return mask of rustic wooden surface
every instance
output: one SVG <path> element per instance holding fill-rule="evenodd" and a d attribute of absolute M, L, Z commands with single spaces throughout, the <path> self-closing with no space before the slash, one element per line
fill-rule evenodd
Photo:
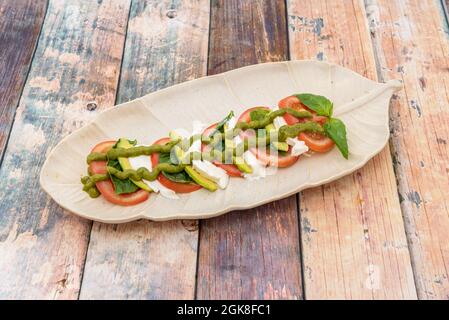
<path fill-rule="evenodd" d="M 198 270 L 197 299 L 297 299 L 302 297 L 301 274 L 298 235 L 298 221 L 296 195 L 250 210 L 234 212 L 217 218 L 200 221 L 200 236 Z M 211 29 L 208 74 L 214 74 L 251 64 L 272 61 L 279 61 L 288 59 L 285 12 L 284 4 L 280 1 L 248 1 L 223 0 L 211 2 Z"/>
<path fill-rule="evenodd" d="M 120 225 L 109 225 L 94 223 L 89 246 L 80 298 L 85 299 L 118 299 L 122 298 L 137 299 L 194 299 L 198 236 L 198 221 L 157 222 L 141 221 Z M 206 75 L 209 19 L 209 9 L 208 2 L 203 0 L 171 1 L 147 0 L 149 1 L 133 1 L 128 24 L 128 31 L 120 80 L 117 103 L 125 102 L 151 92 L 174 84 Z"/>
<path fill-rule="evenodd" d="M 105 298 L 190 298 L 363 299 L 449 299 L 449 293 L 449 206 L 448 151 L 449 131 L 449 28 L 443 0 L 330 0 L 244 1 L 240 0 L 136 1 L 102 0 L 23 1 L 5 0 L 0 5 L 0 189 L 0 298 L 84 299 Z M 390 145 L 356 173 L 331 184 L 245 212 L 236 212 L 200 223 L 193 221 L 154 222 L 142 221 L 117 226 L 94 223 L 78 218 L 60 208 L 39 189 L 38 175 L 46 154 L 65 135 L 92 119 L 100 110 L 176 83 L 258 62 L 290 59 L 326 60 L 340 64 L 372 79 L 383 81 L 395 78 L 404 80 L 404 89 L 393 97 L 390 110 L 392 135 Z"/>
<path fill-rule="evenodd" d="M 77 217 L 61 209 L 40 189 L 38 180 L 40 169 L 47 153 L 62 137 L 93 118 L 101 109 L 114 103 L 128 15 L 126 3 L 121 0 L 97 3 L 96 1 L 50 1 L 35 56 L 20 101 L 0 172 L 0 250 L 0 270 L 5 276 L 0 277 L 0 298 L 57 298 L 76 299 L 78 295 L 91 226 L 91 222 Z M 94 99 L 98 106 L 95 110 L 86 107 L 86 103 Z"/>
<path fill-rule="evenodd" d="M 302 192 L 300 197 L 302 253 L 304 261 L 304 279 L 306 298 L 315 299 L 329 298 L 340 299 L 385 299 L 416 298 L 416 293 L 408 248 L 401 213 L 393 168 L 389 150 L 387 146 L 382 152 L 361 169 L 353 174 L 327 185 Z M 289 2 L 288 12 L 289 20 L 290 50 L 292 59 L 305 59 L 312 58 L 334 62 L 353 70 L 369 78 L 376 80 L 376 68 L 364 11 L 363 3 L 357 0 L 339 1 L 332 2 L 326 1 L 303 0 Z M 358 32 L 344 32 L 349 29 Z"/>
<path fill-rule="evenodd" d="M 28 72 L 31 61 L 44 18 L 47 4 L 46 0 L 36 1 L 32 0 L 22 1 L 8 1 L 0 3 L 0 30 L 6 30 L 9 32 L 0 32 L 0 142 L 0 159 L 2 158 L 4 150 L 14 117 L 16 109 Z"/>
<path fill-rule="evenodd" d="M 393 78 L 404 80 L 404 89 L 398 93 L 391 106 L 391 143 L 402 210 L 409 240 L 419 298 L 424 299 L 449 299 L 449 197 L 449 146 L 449 43 L 448 26 L 441 23 L 443 16 L 440 4 L 435 1 L 426 0 L 396 1 L 378 0 L 369 2 L 368 10 L 377 56 L 381 66 L 380 71 L 381 81 Z"/>

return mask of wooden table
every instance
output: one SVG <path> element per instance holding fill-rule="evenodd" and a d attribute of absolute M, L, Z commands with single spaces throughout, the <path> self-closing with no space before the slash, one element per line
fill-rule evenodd
<path fill-rule="evenodd" d="M 202 0 L 164 1 L 97 0 L 2 0 L 0 9 L 0 298 L 87 299 L 162 299 L 166 298 L 205 299 L 233 298 L 257 299 L 448 299 L 449 294 L 449 29 L 443 3 L 438 0 L 292 0 L 285 1 Z M 93 119 L 102 110 L 173 84 L 251 64 L 289 59 L 315 59 L 335 62 L 374 80 L 402 79 L 405 88 L 391 100 L 391 143 L 364 167 L 353 174 L 330 184 L 256 208 L 202 221 L 138 222 L 119 225 L 109 225 L 83 220 L 61 209 L 38 186 L 39 171 L 48 151 L 64 136 Z"/>

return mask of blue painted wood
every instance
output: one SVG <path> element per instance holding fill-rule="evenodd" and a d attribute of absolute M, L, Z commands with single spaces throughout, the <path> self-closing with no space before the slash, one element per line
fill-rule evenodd
<path fill-rule="evenodd" d="M 38 45 L 19 105 L 0 173 L 0 275 L 0 298 L 43 299 L 65 298 L 73 299 L 78 297 L 91 223 L 61 209 L 40 189 L 38 179 L 41 166 L 48 152 L 62 137 L 91 119 L 101 110 L 114 104 L 116 90 L 128 16 L 129 2 L 120 0 L 97 1 L 68 0 L 64 1 L 50 1 Z M 97 108 L 87 108 L 87 102 L 95 99 Z"/>

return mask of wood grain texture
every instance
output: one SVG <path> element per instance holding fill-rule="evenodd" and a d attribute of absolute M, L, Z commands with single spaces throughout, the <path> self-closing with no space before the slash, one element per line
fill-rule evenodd
<path fill-rule="evenodd" d="M 302 192 L 300 197 L 301 233 L 304 273 L 305 299 L 413 299 L 417 297 L 398 196 L 395 178 L 389 148 L 387 147 L 364 167 L 353 174 L 327 185 Z M 344 66 L 372 79 L 376 79 L 376 68 L 363 3 L 357 0 L 337 1 L 326 1 L 297 0 L 288 2 L 288 20 L 291 58 L 327 60 Z"/>
<path fill-rule="evenodd" d="M 95 223 L 93 228 L 88 252 L 80 299 L 144 299 L 194 299 L 198 236 L 198 221 L 188 221 L 151 222 L 144 220 L 123 225 L 106 225 Z M 207 66 L 208 33 L 209 25 L 209 3 L 205 0 L 171 1 L 133 1 L 128 29 L 118 97 L 118 102 L 125 102 L 156 90 L 181 82 L 206 75 Z"/>
<path fill-rule="evenodd" d="M 369 1 L 365 2 L 377 57 L 379 64 L 383 66 L 380 70 L 380 76 L 383 81 L 393 78 L 403 79 L 405 89 L 398 93 L 392 104 L 391 111 L 391 120 L 392 136 L 391 143 L 402 208 L 411 250 L 419 298 L 424 299 L 449 299 L 449 293 L 449 169 L 449 44 L 448 27 L 440 2 L 431 0 L 385 1 Z"/>
<path fill-rule="evenodd" d="M 47 0 L 41 0 L 37 1 L 31 0 L 18 1 L 12 0 L 7 0 L 0 3 L 0 38 L 0 160 L 2 157 L 18 103 L 26 78 L 31 63 L 31 59 L 34 52 L 44 18 L 47 4 Z"/>
<path fill-rule="evenodd" d="M 99 2 L 70 0 L 66 1 L 50 1 L 39 42 L 21 99 L 0 173 L 0 251 L 0 298 L 41 299 L 51 299 L 56 298 L 73 299 L 78 297 L 91 223 L 62 210 L 40 189 L 38 179 L 41 166 L 49 150 L 65 135 L 89 121 L 102 109 L 114 103 L 125 34 L 129 3 L 117 0 Z M 93 100 L 97 102 L 87 107 L 86 103 Z"/>
<path fill-rule="evenodd" d="M 251 210 L 234 212 L 217 218 L 201 221 L 197 291 L 197 299 L 297 299 L 302 297 L 301 274 L 299 251 L 298 223 L 296 196 L 281 200 Z M 285 7 L 282 1 L 214 1 L 211 5 L 211 30 L 208 74 L 214 74 L 255 63 L 284 60 L 288 58 L 285 12 Z"/>

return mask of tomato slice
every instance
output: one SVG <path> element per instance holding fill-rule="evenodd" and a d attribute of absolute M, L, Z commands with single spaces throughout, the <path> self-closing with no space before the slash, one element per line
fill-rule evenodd
<path fill-rule="evenodd" d="M 318 133 L 307 133 L 303 132 L 297 138 L 305 142 L 309 149 L 313 151 L 323 153 L 328 151 L 333 148 L 334 144 L 333 140 L 326 136 Z M 304 110 L 310 111 L 313 115 L 311 120 L 318 123 L 322 125 L 327 121 L 327 117 L 323 116 L 318 116 L 315 111 L 310 109 L 300 102 L 300 100 L 295 96 L 289 96 L 281 100 L 280 100 L 278 104 L 279 108 L 291 108 L 299 111 Z M 296 124 L 301 122 L 310 121 L 309 119 L 299 119 L 289 114 L 285 114 L 284 119 L 288 125 Z"/>
<path fill-rule="evenodd" d="M 225 170 L 228 175 L 234 177 L 243 177 L 243 174 L 236 166 L 232 164 L 224 164 L 219 161 L 213 161 L 213 164 Z M 210 126 L 204 130 L 203 135 L 207 135 L 211 134 L 218 124 L 216 123 Z M 201 151 L 204 152 L 210 149 L 207 145 L 203 143 L 201 146 Z"/>
<path fill-rule="evenodd" d="M 177 193 L 190 193 L 198 190 L 202 188 L 201 186 L 193 183 L 180 183 L 172 181 L 166 177 L 161 173 L 160 173 L 157 178 L 160 183 L 169 189 L 173 190 Z M 151 155 L 151 159 L 152 165 L 154 168 L 159 162 L 159 154 L 155 153 Z M 166 137 L 167 138 L 162 138 L 153 143 L 163 145 L 170 141 L 170 138 Z"/>
<path fill-rule="evenodd" d="M 266 165 L 275 166 L 285 168 L 283 167 L 288 167 L 292 165 L 297 162 L 300 156 L 293 156 L 290 154 L 291 150 L 291 146 L 286 154 L 270 154 L 269 148 L 266 150 L 261 150 L 257 148 L 251 148 L 250 151 L 255 154 L 258 159 L 259 160 Z M 269 110 L 269 107 L 256 107 L 245 110 L 239 118 L 238 121 L 246 122 L 250 122 L 250 112 L 257 109 L 262 109 Z M 254 132 L 250 133 L 246 133 L 246 131 L 241 134 L 242 138 L 253 136 Z"/>
<path fill-rule="evenodd" d="M 313 113 L 316 113 L 308 108 L 303 104 L 300 101 L 297 97 L 292 95 L 287 97 L 283 99 L 278 102 L 278 107 L 281 108 L 290 108 L 298 111 L 302 111 L 304 110 L 309 111 Z M 297 123 L 301 120 L 297 118 L 290 114 L 284 114 L 284 119 L 288 125 L 296 124 Z"/>
<path fill-rule="evenodd" d="M 304 143 L 308 146 L 310 150 L 321 153 L 327 152 L 333 148 L 335 144 L 333 140 L 326 136 L 318 133 L 308 132 L 303 132 L 299 134 L 298 139 L 304 141 Z"/>
<path fill-rule="evenodd" d="M 110 180 L 101 181 L 96 183 L 96 187 L 104 198 L 108 201 L 115 204 L 124 206 L 128 206 L 135 205 L 144 201 L 148 199 L 150 193 L 141 189 L 132 193 L 126 194 L 116 194 L 114 188 L 112 181 Z M 92 174 L 103 174 L 107 173 L 107 161 L 93 161 L 89 166 L 89 172 Z M 100 143 L 93 148 L 91 152 L 105 153 L 112 148 L 116 141 L 106 141 L 101 143 Z"/>

